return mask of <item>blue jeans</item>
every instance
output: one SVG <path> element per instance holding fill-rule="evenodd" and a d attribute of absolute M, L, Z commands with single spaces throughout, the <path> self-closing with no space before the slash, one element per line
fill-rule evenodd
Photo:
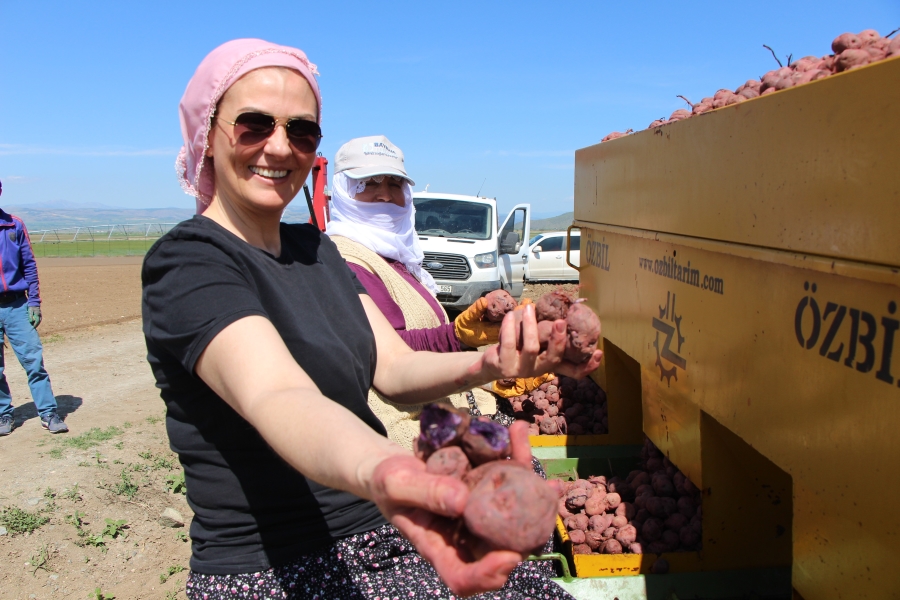
<path fill-rule="evenodd" d="M 38 413 L 43 417 L 57 411 L 57 403 L 51 388 L 50 378 L 43 364 L 42 347 L 39 335 L 28 319 L 27 299 L 23 296 L 12 303 L 0 306 L 0 337 L 4 332 L 20 363 L 27 373 L 29 387 Z M 0 416 L 13 414 L 11 394 L 4 371 L 4 346 L 0 342 Z"/>

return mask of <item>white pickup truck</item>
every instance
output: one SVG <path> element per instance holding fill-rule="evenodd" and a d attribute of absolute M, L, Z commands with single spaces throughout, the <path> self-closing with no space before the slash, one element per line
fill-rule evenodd
<path fill-rule="evenodd" d="M 463 310 L 480 297 L 493 290 L 503 288 L 519 299 L 524 289 L 525 264 L 528 259 L 527 241 L 530 237 L 530 204 L 517 204 L 501 223 L 498 217 L 496 199 L 474 196 L 421 192 L 413 195 L 416 212 L 415 226 L 424 254 L 424 267 L 433 277 L 439 287 L 438 300 L 446 307 Z"/>

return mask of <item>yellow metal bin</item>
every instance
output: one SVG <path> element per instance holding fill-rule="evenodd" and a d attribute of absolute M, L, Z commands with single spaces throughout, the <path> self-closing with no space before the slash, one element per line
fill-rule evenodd
<path fill-rule="evenodd" d="M 900 598 L 900 511 L 900 360 L 895 355 L 900 313 L 900 59 L 889 60 L 576 152 L 575 225 L 581 228 L 581 293 L 602 318 L 605 356 L 598 378 L 608 390 L 611 435 L 622 443 L 640 443 L 641 429 L 704 493 L 703 556 L 682 569 L 709 570 L 792 565 L 795 593 L 807 600 L 839 598 Z M 613 412 L 642 418 L 613 419 Z"/>

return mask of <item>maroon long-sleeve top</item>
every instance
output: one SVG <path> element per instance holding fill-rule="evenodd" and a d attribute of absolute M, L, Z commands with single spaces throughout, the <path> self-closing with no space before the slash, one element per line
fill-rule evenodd
<path fill-rule="evenodd" d="M 456 335 L 453 322 L 430 329 L 407 330 L 402 310 L 390 295 L 386 287 L 379 277 L 366 269 L 354 263 L 348 262 L 348 265 L 366 289 L 368 294 L 400 336 L 415 351 L 454 352 L 463 350 Z M 398 261 L 385 258 L 384 260 L 425 299 L 432 308 L 440 321 L 443 321 L 443 312 L 436 298 Z"/>

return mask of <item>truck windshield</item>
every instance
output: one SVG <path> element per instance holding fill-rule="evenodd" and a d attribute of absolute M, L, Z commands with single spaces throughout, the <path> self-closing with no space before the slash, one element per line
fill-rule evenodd
<path fill-rule="evenodd" d="M 485 240 L 491 238 L 492 209 L 490 205 L 480 203 L 446 199 L 424 198 L 414 198 L 414 205 L 416 209 L 415 222 L 415 227 L 418 234 L 426 236 L 449 237 Z"/>

